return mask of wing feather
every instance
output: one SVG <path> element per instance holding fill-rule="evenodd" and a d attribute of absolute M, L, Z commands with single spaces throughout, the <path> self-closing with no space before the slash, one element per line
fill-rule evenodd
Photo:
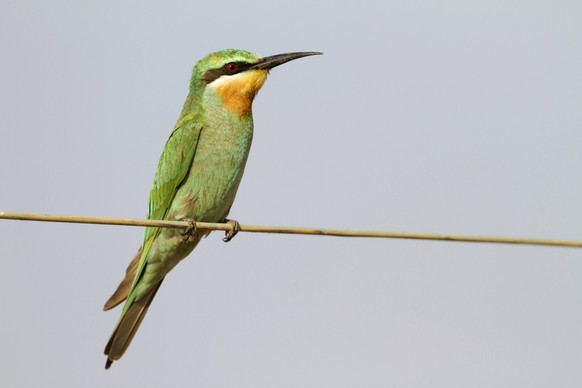
<path fill-rule="evenodd" d="M 187 176 L 193 161 L 202 129 L 202 124 L 191 115 L 187 115 L 178 121 L 167 142 L 161 155 L 149 198 L 148 219 L 160 220 L 164 219 L 180 186 Z M 160 228 L 154 227 L 147 227 L 144 234 L 143 251 L 131 289 L 133 291 L 143 272 L 150 247 L 159 233 Z"/>
<path fill-rule="evenodd" d="M 150 193 L 148 211 L 148 219 L 164 219 L 180 186 L 186 178 L 193 162 L 203 125 L 192 115 L 186 115 L 179 120 L 166 143 L 164 150 L 160 158 L 152 189 Z M 106 353 L 110 353 L 111 344 L 122 344 L 115 352 L 118 358 L 128 346 L 155 293 L 161 282 L 152 285 L 152 289 L 145 293 L 148 300 L 133 307 L 138 299 L 136 293 L 136 286 L 142 276 L 147 265 L 147 259 L 150 248 L 160 232 L 160 228 L 148 227 L 145 231 L 141 254 L 135 258 L 127 272 L 126 277 L 120 286 L 124 290 L 117 290 L 104 308 L 110 308 L 127 298 L 120 318 L 107 346 Z M 134 322 L 128 330 L 118 330 L 124 322 Z M 135 316 L 130 319 L 125 319 L 129 311 L 135 312 Z M 112 356 L 109 363 L 117 358 Z M 139 263 L 136 262 L 139 256 Z"/>

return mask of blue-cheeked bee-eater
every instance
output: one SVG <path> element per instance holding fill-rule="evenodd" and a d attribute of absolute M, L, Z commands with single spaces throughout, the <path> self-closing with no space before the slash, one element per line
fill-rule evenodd
<path fill-rule="evenodd" d="M 184 233 L 177 229 L 153 227 L 146 228 L 142 245 L 127 269 L 125 277 L 114 293 L 104 305 L 104 310 L 108 310 L 125 301 L 121 316 L 105 348 L 107 357 L 106 368 L 121 357 L 127 349 L 166 275 L 195 248 L 206 232 L 196 230 L 194 221 L 209 222 L 229 222 L 233 227 L 223 240 L 229 241 L 237 231 L 238 222 L 226 220 L 241 180 L 250 149 L 253 133 L 252 103 L 254 98 L 266 79 L 270 69 L 292 60 L 322 53 L 316 52 L 297 52 L 264 57 L 242 50 L 229 49 L 213 53 L 202 59 L 193 68 L 189 92 L 178 120 L 163 150 L 149 197 L 148 220 L 188 220 L 191 226 Z"/>

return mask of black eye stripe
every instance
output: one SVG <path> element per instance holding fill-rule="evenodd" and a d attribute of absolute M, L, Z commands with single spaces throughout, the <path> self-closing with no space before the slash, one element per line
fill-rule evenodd
<path fill-rule="evenodd" d="M 220 67 L 209 70 L 203 75 L 202 80 L 207 84 L 209 84 L 220 77 L 224 75 L 233 75 L 244 71 L 250 68 L 254 64 L 245 62 L 230 62 Z M 227 69 L 227 65 L 233 63 L 237 68 L 233 73 Z"/>

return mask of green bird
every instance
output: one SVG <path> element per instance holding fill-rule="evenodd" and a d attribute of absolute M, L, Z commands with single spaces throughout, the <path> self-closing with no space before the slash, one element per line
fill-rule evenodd
<path fill-rule="evenodd" d="M 193 68 L 189 92 L 178 120 L 163 150 L 149 197 L 148 220 L 188 220 L 191 226 L 184 232 L 170 228 L 146 227 L 142 245 L 128 267 L 124 278 L 114 293 L 104 305 L 104 310 L 109 310 L 126 300 L 119 320 L 105 348 L 107 370 L 126 351 L 166 275 L 197 246 L 202 237 L 209 232 L 197 232 L 194 220 L 204 222 L 229 222 L 232 227 L 223 240 L 228 241 L 235 235 L 239 227 L 237 222 L 226 219 L 232 205 L 241 180 L 250 149 L 253 133 L 252 103 L 254 98 L 266 79 L 270 69 L 292 60 L 322 53 L 316 52 L 297 52 L 264 57 L 242 50 L 228 49 L 213 53 L 199 61 Z"/>

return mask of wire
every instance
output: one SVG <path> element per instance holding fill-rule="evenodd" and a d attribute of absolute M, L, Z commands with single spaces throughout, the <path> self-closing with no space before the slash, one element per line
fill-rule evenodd
<path fill-rule="evenodd" d="M 328 236 L 406 239 L 465 242 L 530 245 L 535 245 L 561 247 L 573 247 L 582 248 L 582 241 L 511 237 L 479 236 L 415 233 L 383 231 L 366 231 L 293 227 L 241 225 L 239 232 L 310 235 Z M 151 220 L 116 218 L 105 218 L 91 217 L 35 214 L 0 212 L 0 219 L 53 222 L 111 225 L 158 227 L 182 229 L 187 228 L 190 224 L 185 221 Z M 207 230 L 231 231 L 234 226 L 224 223 L 218 223 L 196 222 L 196 228 Z"/>

